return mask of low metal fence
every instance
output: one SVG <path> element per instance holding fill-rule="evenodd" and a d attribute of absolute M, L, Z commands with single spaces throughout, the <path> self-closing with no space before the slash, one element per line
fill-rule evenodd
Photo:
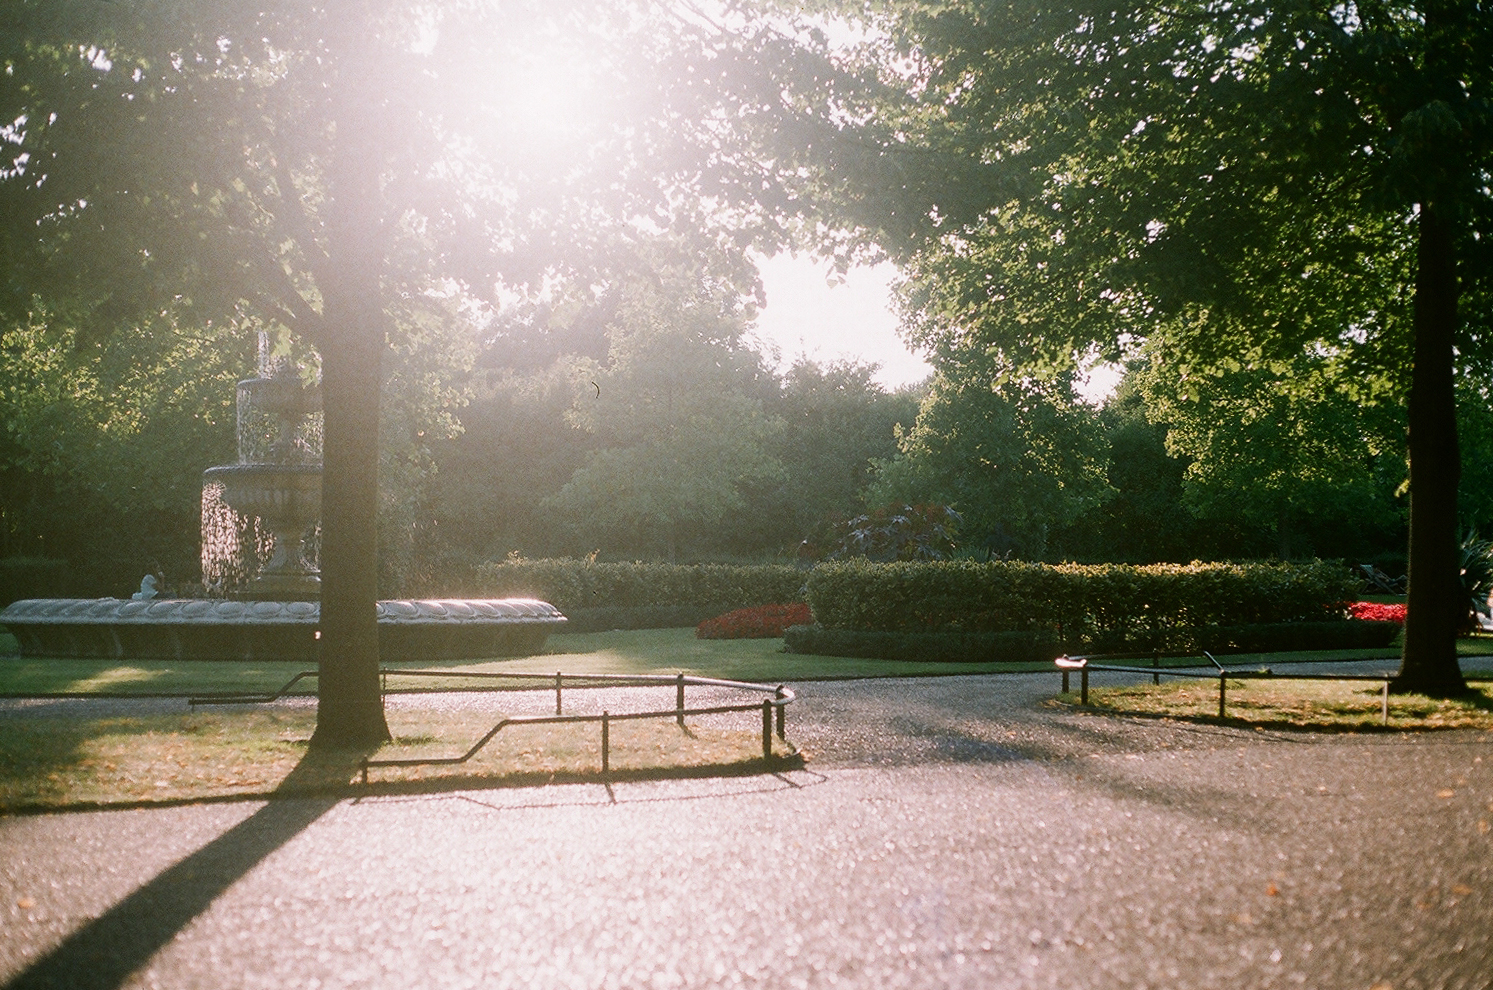
<path fill-rule="evenodd" d="M 601 770 L 604 778 L 610 773 L 610 728 L 613 721 L 673 718 L 682 729 L 687 717 L 761 711 L 763 760 L 772 761 L 772 735 L 785 739 L 786 707 L 797 698 L 794 692 L 783 686 L 682 675 L 587 674 L 419 670 L 380 668 L 383 691 L 387 694 L 389 677 L 434 678 L 519 682 L 542 690 L 554 689 L 555 715 L 524 715 L 504 717 L 459 756 L 376 760 L 365 757 L 361 762 L 362 781 L 367 784 L 369 768 L 426 765 L 454 765 L 466 763 L 508 726 L 590 723 L 600 723 Z M 586 714 L 564 714 L 565 692 L 576 690 L 647 686 L 675 688 L 675 705 L 671 708 L 637 712 Z M 189 698 L 190 705 L 270 703 L 283 697 L 301 680 L 318 676 L 315 670 L 299 672 L 276 691 L 265 693 L 227 693 Z M 772 694 L 758 702 L 686 707 L 686 687 L 720 688 Z"/>
<path fill-rule="evenodd" d="M 1218 681 L 1218 718 L 1226 718 L 1227 681 L 1232 680 L 1288 679 L 1334 681 L 1367 681 L 1382 682 L 1381 713 L 1384 724 L 1388 724 L 1389 710 L 1389 686 L 1396 674 L 1352 674 L 1278 673 L 1268 667 L 1252 669 L 1225 668 L 1208 650 L 1198 653 L 1124 653 L 1057 657 L 1054 662 L 1062 674 L 1062 693 L 1070 692 L 1070 673 L 1077 671 L 1080 677 L 1080 704 L 1088 706 L 1089 671 L 1096 671 L 1149 674 L 1158 685 L 1162 676 L 1203 678 L 1216 677 Z M 1199 658 L 1206 658 L 1212 669 L 1203 664 L 1161 666 L 1162 660 Z M 1137 660 L 1151 659 L 1151 666 L 1098 663 L 1093 661 Z M 1208 673 L 1198 673 L 1200 667 Z"/>

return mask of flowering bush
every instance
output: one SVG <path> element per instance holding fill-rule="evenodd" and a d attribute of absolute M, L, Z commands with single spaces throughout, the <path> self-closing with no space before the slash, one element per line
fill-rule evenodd
<path fill-rule="evenodd" d="M 1373 621 L 1392 622 L 1403 625 L 1406 617 L 1406 604 L 1386 604 L 1361 601 L 1350 603 L 1347 608 L 1351 617 L 1355 619 Z"/>
<path fill-rule="evenodd" d="M 696 637 L 706 639 L 773 638 L 783 637 L 785 628 L 794 625 L 806 625 L 813 621 L 809 606 L 801 603 L 767 605 L 736 610 L 700 623 L 696 628 Z"/>

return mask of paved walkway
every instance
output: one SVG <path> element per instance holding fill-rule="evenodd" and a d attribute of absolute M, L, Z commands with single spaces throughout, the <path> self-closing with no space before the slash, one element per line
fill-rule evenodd
<path fill-rule="evenodd" d="M 551 787 L 339 802 L 306 800 L 0 819 L 0 979 L 15 987 L 773 987 L 1490 988 L 1493 976 L 1493 733 L 1461 731 L 1400 736 L 1265 732 L 1096 716 L 1043 706 L 1058 678 L 1047 674 L 801 684 L 788 733 L 811 757 L 807 770 L 757 778 Z"/>

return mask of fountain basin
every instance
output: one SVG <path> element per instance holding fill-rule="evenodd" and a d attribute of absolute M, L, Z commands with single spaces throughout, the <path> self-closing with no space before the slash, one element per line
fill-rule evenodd
<path fill-rule="evenodd" d="M 281 660 L 315 662 L 318 658 L 319 603 L 300 601 L 250 601 L 195 599 L 136 600 L 104 599 L 33 599 L 14 602 L 0 612 L 0 622 L 17 638 L 23 657 L 80 657 L 114 659 L 228 660 Z M 562 628 L 568 620 L 551 604 L 533 599 L 433 599 L 379 601 L 377 606 L 380 658 L 386 661 L 442 661 L 530 655 L 541 651 L 549 634 Z"/>

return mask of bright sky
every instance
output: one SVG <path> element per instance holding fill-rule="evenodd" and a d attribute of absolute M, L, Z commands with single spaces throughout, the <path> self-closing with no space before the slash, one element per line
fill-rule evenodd
<path fill-rule="evenodd" d="M 931 366 L 909 351 L 896 334 L 898 319 L 892 310 L 889 288 L 896 270 L 889 264 L 854 269 L 843 279 L 830 283 L 831 265 L 810 255 L 781 254 L 770 259 L 757 258 L 766 291 L 767 305 L 758 315 L 757 334 L 765 344 L 778 349 L 781 369 L 787 367 L 802 354 L 822 364 L 852 358 L 882 365 L 875 379 L 888 389 L 919 381 L 931 374 Z"/>
<path fill-rule="evenodd" d="M 933 369 L 919 356 L 909 351 L 897 334 L 898 318 L 892 310 L 890 288 L 896 269 L 888 263 L 853 269 L 842 279 L 831 280 L 831 264 L 808 255 L 781 254 L 769 259 L 757 258 L 767 296 L 767 306 L 760 311 L 756 334 L 765 344 L 778 350 L 780 369 L 786 369 L 800 354 L 824 364 L 837 360 L 856 359 L 881 365 L 875 379 L 889 389 L 923 380 Z M 1111 366 L 1094 367 L 1080 393 L 1092 402 L 1101 402 L 1112 393 L 1119 377 L 1118 369 Z"/>

